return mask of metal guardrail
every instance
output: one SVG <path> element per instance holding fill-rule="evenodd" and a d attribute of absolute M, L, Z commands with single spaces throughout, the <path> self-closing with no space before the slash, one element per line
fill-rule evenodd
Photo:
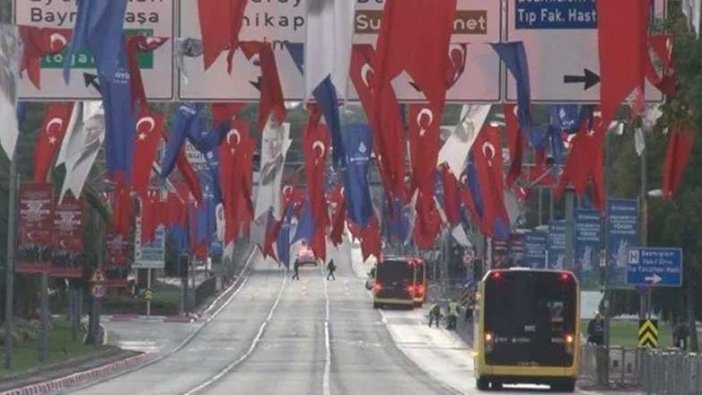
<path fill-rule="evenodd" d="M 636 390 L 649 395 L 702 395 L 702 354 L 694 354 L 682 352 L 678 349 L 654 350 L 638 348 L 612 347 L 608 349 L 600 346 L 584 345 L 581 352 L 581 368 L 580 377 L 581 385 L 598 388 Z"/>

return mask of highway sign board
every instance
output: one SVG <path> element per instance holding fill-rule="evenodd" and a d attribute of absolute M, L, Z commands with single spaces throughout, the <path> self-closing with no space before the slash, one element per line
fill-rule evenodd
<path fill-rule="evenodd" d="M 162 0 L 158 1 L 128 1 L 124 29 L 127 34 L 142 34 L 158 37 L 168 37 L 169 41 L 152 53 L 140 54 L 139 59 L 145 90 L 148 98 L 152 100 L 171 100 L 174 96 L 173 42 L 176 13 L 173 0 Z M 94 59 L 86 52 L 80 52 L 74 56 L 70 85 L 65 84 L 62 74 L 65 57 L 64 53 L 51 56 L 44 56 L 41 60 L 41 89 L 37 89 L 29 80 L 26 74 L 18 83 L 19 97 L 23 100 L 74 100 L 99 99 L 99 94 L 95 88 L 85 84 L 84 73 L 95 73 Z M 17 24 L 40 27 L 49 27 L 72 30 L 75 23 L 77 6 L 75 1 L 58 1 L 14 0 L 15 20 Z M 67 38 L 57 36 L 57 40 L 61 41 Z"/>
<path fill-rule="evenodd" d="M 570 1 L 540 1 L 506 0 L 506 41 L 524 41 L 530 72 L 531 96 L 534 103 L 542 102 L 565 103 L 569 102 L 588 103 L 599 102 L 600 92 L 596 1 L 592 0 Z M 517 102 L 516 84 L 513 78 L 509 75 L 506 87 L 506 101 Z M 662 94 L 648 82 L 646 88 L 646 101 L 662 102 Z M 665 0 L 654 0 L 654 11 L 657 16 L 665 16 Z"/>
<path fill-rule="evenodd" d="M 501 100 L 502 84 L 502 66 L 498 56 L 488 43 L 500 42 L 501 36 L 502 16 L 501 1 L 491 0 L 458 0 L 456 18 L 454 25 L 454 33 L 449 51 L 453 54 L 459 55 L 460 62 L 464 62 L 464 68 L 455 75 L 456 81 L 447 93 L 447 100 L 462 103 L 497 102 Z M 384 1 L 362 1 L 358 0 L 354 30 L 354 44 L 376 44 Z M 422 96 L 407 82 L 394 86 L 398 99 L 405 102 L 422 100 Z M 359 97 L 350 83 L 348 97 L 353 101 Z"/>
<path fill-rule="evenodd" d="M 283 42 L 304 43 L 306 36 L 305 24 L 307 0 L 290 0 L 288 1 L 250 1 L 246 6 L 243 24 L 239 39 L 243 41 L 267 41 L 272 43 L 284 96 L 286 100 L 300 100 L 304 98 L 304 79 Z M 261 76 L 260 67 L 255 65 L 244 56 L 241 50 L 234 52 L 233 63 L 233 71 L 230 76 L 227 72 L 226 53 L 223 53 L 211 67 L 205 72 L 202 57 L 184 58 L 187 80 L 182 74 L 179 80 L 179 97 L 183 100 L 212 101 L 259 101 L 260 91 L 252 84 Z M 177 37 L 201 38 L 197 2 L 190 0 L 180 0 L 180 20 Z"/>
<path fill-rule="evenodd" d="M 165 266 L 165 230 L 163 226 L 156 227 L 154 240 L 145 244 L 141 240 L 141 217 L 137 217 L 136 221 L 135 240 L 135 258 L 131 268 L 138 269 L 163 269 Z"/>
<path fill-rule="evenodd" d="M 678 287 L 682 286 L 683 272 L 682 268 L 683 254 L 682 249 L 678 248 L 654 248 L 636 247 L 628 249 L 627 283 L 631 285 L 644 285 L 662 287 Z"/>

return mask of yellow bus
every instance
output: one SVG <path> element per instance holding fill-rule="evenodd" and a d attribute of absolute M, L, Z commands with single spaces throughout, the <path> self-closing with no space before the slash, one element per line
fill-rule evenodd
<path fill-rule="evenodd" d="M 579 284 L 572 272 L 514 268 L 507 270 L 490 270 L 479 284 L 476 316 L 479 323 L 475 326 L 474 357 L 474 369 L 478 390 L 500 390 L 504 384 L 529 384 L 550 385 L 552 390 L 573 393 L 579 369 L 580 337 L 579 308 Z"/>
<path fill-rule="evenodd" d="M 414 271 L 414 282 L 412 290 L 413 295 L 414 299 L 414 303 L 415 307 L 421 307 L 426 301 L 427 296 L 427 292 L 426 267 L 425 262 L 421 259 L 417 258 L 412 260 L 412 264 Z"/>
<path fill-rule="evenodd" d="M 372 288 L 373 296 L 373 307 L 378 308 L 386 306 L 403 306 L 411 308 L 415 305 L 415 270 L 413 264 L 414 260 L 410 258 L 391 257 L 387 257 L 378 263 L 375 269 L 375 274 L 374 283 Z"/>

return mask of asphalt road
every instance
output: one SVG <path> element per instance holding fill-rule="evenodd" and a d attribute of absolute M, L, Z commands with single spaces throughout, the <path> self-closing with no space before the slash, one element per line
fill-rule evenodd
<path fill-rule="evenodd" d="M 395 346 L 379 312 L 372 309 L 366 291 L 351 269 L 348 253 L 335 257 L 338 268 L 336 281 L 326 281 L 320 268 L 302 267 L 300 281 L 290 280 L 283 270 L 261 261 L 255 263 L 249 277 L 232 300 L 183 348 L 160 361 L 135 371 L 75 392 L 81 394 L 302 394 L 306 395 L 351 394 L 445 394 L 456 393 L 425 374 Z"/>

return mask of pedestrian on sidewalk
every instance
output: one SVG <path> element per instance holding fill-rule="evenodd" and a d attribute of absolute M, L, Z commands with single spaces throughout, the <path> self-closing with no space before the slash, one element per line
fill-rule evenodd
<path fill-rule="evenodd" d="M 589 322 L 587 330 L 588 334 L 588 344 L 600 346 L 604 344 L 604 321 L 599 312 L 596 312 L 594 319 Z"/>
<path fill-rule="evenodd" d="M 457 323 L 457 319 L 459 315 L 459 305 L 456 300 L 451 300 L 448 307 L 447 324 L 447 329 L 451 330 L 455 330 Z"/>
<path fill-rule="evenodd" d="M 674 342 L 674 346 L 685 352 L 687 349 L 688 328 L 683 318 L 679 318 L 681 319 L 676 320 L 677 322 L 674 327 L 673 334 Z"/>
<path fill-rule="evenodd" d="M 442 314 L 441 313 L 441 307 L 436 303 L 434 304 L 433 304 L 429 311 L 429 327 L 431 327 L 434 322 L 436 323 L 436 327 L 439 327 L 439 322 Z"/>
<path fill-rule="evenodd" d="M 334 273 L 336 269 L 336 267 L 333 259 L 331 259 L 328 264 L 327 267 L 327 272 L 328 272 L 327 276 L 327 280 L 331 280 L 329 279 L 335 280 L 335 276 Z"/>
<path fill-rule="evenodd" d="M 299 267 L 300 265 L 298 261 L 296 260 L 294 263 L 294 273 L 292 277 L 293 280 L 299 280 Z"/>
<path fill-rule="evenodd" d="M 465 307 L 466 309 L 464 317 L 464 321 L 465 323 L 472 322 L 473 320 L 474 311 L 475 305 L 475 300 L 473 296 L 470 296 L 467 302 Z"/>

